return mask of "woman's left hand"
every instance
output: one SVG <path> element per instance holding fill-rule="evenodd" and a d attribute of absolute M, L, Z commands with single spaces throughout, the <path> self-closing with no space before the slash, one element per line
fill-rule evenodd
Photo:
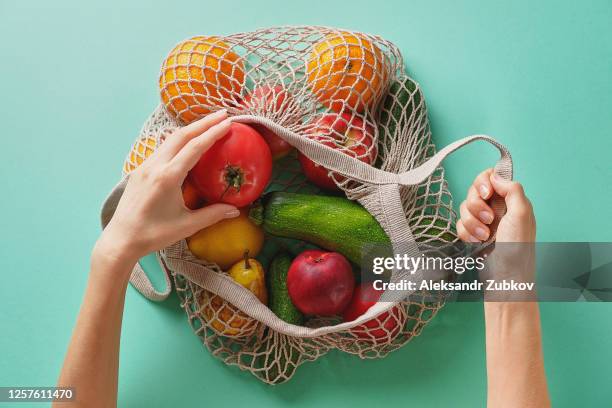
<path fill-rule="evenodd" d="M 228 132 L 231 122 L 225 110 L 208 115 L 204 118 L 177 130 L 167 137 L 160 147 L 136 169 L 132 172 L 122 197 L 110 222 L 104 230 L 94 249 L 94 254 L 102 254 L 106 257 L 134 263 L 143 256 L 172 244 L 202 229 L 223 219 L 237 217 L 240 213 L 236 207 L 226 204 L 213 204 L 197 210 L 190 210 L 184 204 L 181 187 L 189 171 L 197 162 L 205 151 Z"/>

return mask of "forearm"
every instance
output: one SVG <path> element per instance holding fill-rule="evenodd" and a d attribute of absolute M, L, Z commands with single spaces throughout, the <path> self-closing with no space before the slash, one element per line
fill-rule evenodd
<path fill-rule="evenodd" d="M 120 335 L 126 288 L 131 270 L 140 257 L 174 243 L 224 219 L 237 217 L 241 213 L 233 205 L 218 203 L 194 210 L 186 208 L 182 187 L 188 173 L 199 161 L 206 150 L 230 131 L 231 123 L 225 110 L 220 110 L 173 132 L 141 165 L 130 173 L 130 178 L 115 209 L 112 219 L 106 226 L 93 252 L 91 271 L 84 299 L 59 379 L 59 385 L 75 387 L 77 403 L 69 406 L 111 407 L 116 405 Z"/>
<path fill-rule="evenodd" d="M 91 269 L 86 292 L 57 385 L 75 387 L 77 406 L 98 407 L 111 407 L 116 405 L 120 335 L 126 288 L 130 272 L 136 260 L 109 256 L 108 251 L 97 246 L 92 255 Z"/>
<path fill-rule="evenodd" d="M 534 302 L 485 302 L 486 340 L 487 367 L 488 377 L 488 408 L 511 407 L 550 407 L 550 402 L 547 389 L 542 352 L 540 320 L 538 304 Z"/>

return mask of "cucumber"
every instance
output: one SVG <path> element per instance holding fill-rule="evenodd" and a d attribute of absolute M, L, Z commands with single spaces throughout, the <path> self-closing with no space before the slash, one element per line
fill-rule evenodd
<path fill-rule="evenodd" d="M 268 279 L 269 297 L 269 308 L 281 319 L 291 324 L 300 325 L 304 322 L 304 316 L 293 304 L 289 296 L 287 288 L 287 274 L 293 259 L 286 253 L 280 253 L 271 262 L 267 275 Z"/>
<path fill-rule="evenodd" d="M 279 192 L 275 192 L 265 196 L 262 205 L 253 207 L 250 212 L 250 217 L 253 222 L 262 226 L 267 233 L 278 236 L 302 240 L 314 244 L 327 250 L 338 252 L 357 265 L 361 263 L 362 247 L 367 244 L 390 244 L 389 238 L 374 217 L 356 202 L 341 197 Z"/>
<path fill-rule="evenodd" d="M 330 251 L 339 252 L 356 265 L 360 265 L 363 247 L 370 244 L 377 245 L 391 244 L 389 238 L 376 219 L 358 203 L 342 197 L 281 192 L 275 192 L 266 195 L 261 203 L 255 205 L 250 211 L 249 215 L 254 224 L 261 225 L 268 234 L 282 237 L 302 240 Z M 456 239 L 452 233 L 444 232 L 447 223 L 439 219 L 423 218 L 417 224 L 412 226 L 417 241 L 421 242 L 431 237 L 437 237 L 438 241 L 452 242 Z"/>
<path fill-rule="evenodd" d="M 409 125 L 409 121 L 414 120 L 419 118 L 421 114 L 420 110 L 425 106 L 421 104 L 422 94 L 416 82 L 406 76 L 391 83 L 389 90 L 382 104 L 383 109 L 381 111 L 379 120 L 380 130 L 383 134 L 386 130 L 391 137 L 396 134 L 397 129 L 402 129 Z M 418 110 L 413 119 L 413 113 Z"/>

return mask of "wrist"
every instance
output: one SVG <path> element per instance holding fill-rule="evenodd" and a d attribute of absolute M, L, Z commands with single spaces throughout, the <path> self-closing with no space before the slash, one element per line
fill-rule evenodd
<path fill-rule="evenodd" d="M 537 302 L 521 301 L 523 302 L 489 302 L 485 301 L 484 303 L 485 319 L 490 323 L 498 323 L 504 326 L 512 325 L 515 322 L 527 320 L 539 320 L 539 308 Z"/>
<path fill-rule="evenodd" d="M 131 248 L 129 244 L 107 232 L 108 231 L 104 231 L 96 243 L 92 252 L 92 265 L 94 264 L 105 265 L 117 271 L 130 271 L 140 258 L 139 254 Z"/>

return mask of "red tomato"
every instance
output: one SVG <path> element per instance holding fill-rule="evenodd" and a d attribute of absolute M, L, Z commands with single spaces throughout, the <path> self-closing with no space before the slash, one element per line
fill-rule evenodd
<path fill-rule="evenodd" d="M 372 341 L 376 343 L 382 343 L 397 337 L 405 323 L 405 318 L 402 314 L 398 306 L 394 306 L 390 311 L 381 313 L 380 315 L 362 324 L 351 329 L 353 334 L 362 339 Z M 379 299 L 383 292 L 374 288 L 372 282 L 365 282 L 355 289 L 352 299 L 342 315 L 345 322 L 353 321 L 368 311 Z"/>
<path fill-rule="evenodd" d="M 346 154 L 355 157 L 364 162 L 370 164 L 375 160 L 377 153 L 376 146 L 373 146 L 374 130 L 370 125 L 364 124 L 363 120 L 348 113 L 339 114 L 329 114 L 321 116 L 308 131 L 309 137 L 335 149 L 339 149 Z M 312 183 L 324 189 L 331 190 L 339 190 L 329 173 L 328 169 L 318 165 L 300 152 L 298 157 L 305 175 Z M 336 176 L 338 181 L 343 181 L 344 177 Z"/>
<path fill-rule="evenodd" d="M 286 108 L 285 100 L 290 96 L 281 84 L 273 87 L 266 85 L 256 87 L 252 93 L 245 96 L 242 105 L 255 112 L 281 112 Z M 258 124 L 251 125 L 264 137 L 270 148 L 274 160 L 284 157 L 292 150 L 293 146 L 277 135 L 266 127 Z"/>
<path fill-rule="evenodd" d="M 272 170 L 272 160 L 270 150 L 262 136 L 251 127 L 240 123 L 232 123 L 229 132 L 204 153 L 196 165 L 190 172 L 189 178 L 198 191 L 201 197 L 210 203 L 222 202 L 240 207 L 250 204 L 260 196 L 266 187 L 270 179 Z"/>

